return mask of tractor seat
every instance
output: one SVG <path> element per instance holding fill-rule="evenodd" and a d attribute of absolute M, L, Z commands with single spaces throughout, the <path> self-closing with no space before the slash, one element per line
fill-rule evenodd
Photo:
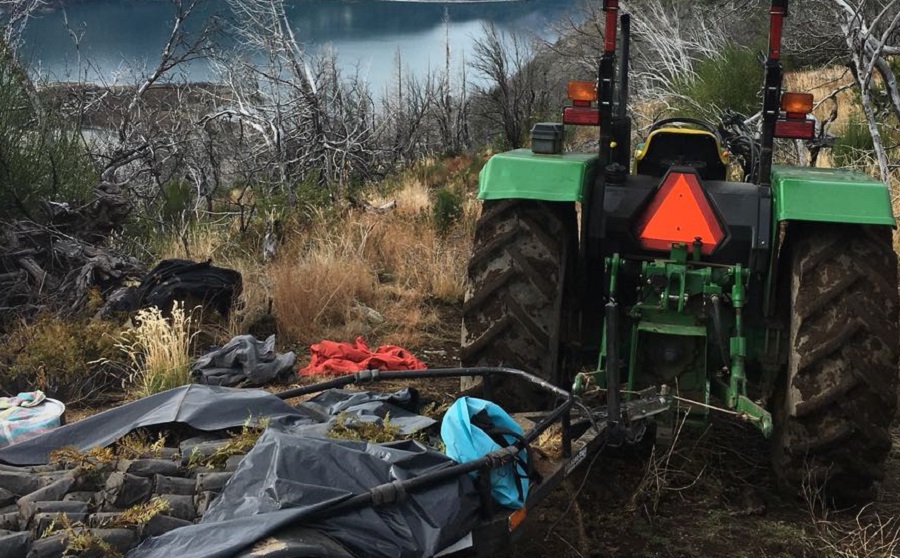
<path fill-rule="evenodd" d="M 713 132 L 693 128 L 663 127 L 651 131 L 644 143 L 638 146 L 635 154 L 636 174 L 662 177 L 673 165 L 694 167 L 703 180 L 727 180 L 727 154 L 720 145 L 719 139 Z"/>

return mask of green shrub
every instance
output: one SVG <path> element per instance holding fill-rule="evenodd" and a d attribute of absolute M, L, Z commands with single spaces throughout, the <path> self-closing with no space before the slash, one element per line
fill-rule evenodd
<path fill-rule="evenodd" d="M 764 70 L 752 50 L 736 46 L 727 46 L 717 56 L 700 59 L 695 65 L 695 77 L 676 81 L 674 92 L 682 98 L 676 101 L 676 106 L 681 115 L 710 119 L 714 119 L 726 109 L 749 115 L 757 112 L 761 107 L 760 94 Z"/>
<path fill-rule="evenodd" d="M 463 200 L 462 196 L 456 191 L 446 187 L 442 187 L 436 191 L 432 216 L 435 228 L 438 233 L 442 235 L 446 234 L 453 225 L 460 219 L 463 214 L 463 210 L 462 206 Z"/>
<path fill-rule="evenodd" d="M 75 204 L 83 203 L 91 193 L 97 181 L 97 176 L 80 136 L 73 126 L 68 126 L 50 110 L 40 119 L 23 84 L 22 71 L 0 54 L 0 217 L 28 218 L 39 221 L 45 220 L 47 216 L 43 210 L 45 201 L 69 202 Z"/>
<path fill-rule="evenodd" d="M 848 167 L 864 165 L 874 156 L 874 144 L 867 125 L 859 115 L 853 115 L 836 139 L 832 150 L 834 165 L 838 167 Z"/>
<path fill-rule="evenodd" d="M 115 347 L 115 338 L 119 329 L 115 323 L 101 320 L 65 320 L 49 315 L 43 315 L 31 323 L 23 324 L 14 329 L 0 345 L 0 392 L 11 395 L 23 391 L 42 390 L 49 396 L 59 399 L 68 404 L 102 400 L 121 387 L 124 376 L 124 368 L 116 362 L 119 353 Z"/>
<path fill-rule="evenodd" d="M 161 217 L 164 224 L 180 224 L 182 213 L 189 208 L 193 199 L 193 189 L 190 183 L 184 180 L 173 179 L 168 181 L 162 185 L 162 198 Z"/>

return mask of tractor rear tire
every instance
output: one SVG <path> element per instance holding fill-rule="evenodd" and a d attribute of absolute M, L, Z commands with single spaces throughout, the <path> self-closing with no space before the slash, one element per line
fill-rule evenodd
<path fill-rule="evenodd" d="M 851 505 L 871 501 L 884 474 L 885 463 L 891 448 L 890 428 L 897 406 L 898 366 L 898 261 L 891 242 L 891 231 L 886 227 L 797 224 L 798 234 L 793 237 L 790 287 L 791 307 L 789 357 L 785 384 L 775 411 L 776 431 L 774 454 L 775 470 L 784 484 L 809 496 L 811 488 L 830 505 Z"/>
<path fill-rule="evenodd" d="M 564 384 L 560 347 L 570 320 L 571 285 L 575 279 L 574 267 L 577 257 L 577 236 L 574 204 L 526 200 L 499 200 L 484 202 L 482 215 L 477 223 L 472 256 L 468 265 L 468 282 L 463 310 L 461 362 L 464 367 L 499 366 L 521 369 L 560 387 Z M 551 404 L 546 395 L 523 381 L 510 378 L 494 378 L 490 384 L 490 398 L 509 411 L 536 410 Z M 473 386 L 464 379 L 463 390 Z"/>

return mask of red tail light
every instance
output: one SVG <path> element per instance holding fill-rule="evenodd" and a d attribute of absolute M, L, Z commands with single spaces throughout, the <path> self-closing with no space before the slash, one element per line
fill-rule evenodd
<path fill-rule="evenodd" d="M 780 119 L 775 122 L 774 137 L 781 138 L 813 140 L 815 136 L 815 120 L 804 118 L 798 119 L 792 119 L 788 118 Z"/>
<path fill-rule="evenodd" d="M 701 186 L 699 178 L 695 172 L 687 170 L 670 170 L 663 180 L 652 201 L 638 222 L 636 232 L 641 246 L 646 249 L 668 251 L 673 243 L 684 243 L 690 246 L 699 237 L 701 244 L 701 253 L 707 255 L 712 253 L 725 236 L 724 232 Z"/>
<path fill-rule="evenodd" d="M 599 126 L 600 122 L 599 108 L 573 106 L 575 107 L 565 107 L 563 115 L 563 123 L 569 125 L 576 125 Z"/>

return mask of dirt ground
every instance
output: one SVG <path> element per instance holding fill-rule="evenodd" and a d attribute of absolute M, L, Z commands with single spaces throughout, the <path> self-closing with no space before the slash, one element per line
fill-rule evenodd
<path fill-rule="evenodd" d="M 754 427 L 727 416 L 714 416 L 708 425 L 684 428 L 673 441 L 659 439 L 648 456 L 615 449 L 599 453 L 594 461 L 582 465 L 540 508 L 529 511 L 530 524 L 525 536 L 503 556 L 507 558 L 644 557 L 816 557 L 825 556 L 879 557 L 900 556 L 900 424 L 894 427 L 894 447 L 879 500 L 862 509 L 828 510 L 818 505 L 815 493 L 801 497 L 781 491 L 769 464 L 769 444 Z M 459 309 L 445 306 L 442 332 L 433 332 L 432 343 L 418 350 L 431 366 L 458 366 Z M 431 386 L 450 392 L 453 386 Z"/>
<path fill-rule="evenodd" d="M 879 500 L 862 509 L 828 510 L 818 506 L 815 493 L 802 497 L 781 492 L 769 465 L 769 444 L 754 427 L 725 416 L 714 416 L 709 424 L 685 428 L 671 441 L 659 439 L 649 454 L 608 449 L 586 462 L 537 509 L 529 510 L 528 527 L 522 539 L 500 557 L 506 558 L 645 557 L 884 557 L 900 555 L 900 424 L 895 424 L 893 450 Z M 431 367 L 458 367 L 461 309 L 456 305 L 437 305 L 442 318 L 436 328 L 428 332 L 422 345 L 408 347 Z M 456 396 L 456 380 L 414 384 L 423 395 L 440 403 L 449 403 Z M 410 385 L 405 382 L 380 383 L 377 389 L 388 391 Z M 276 392 L 288 388 L 284 385 L 266 388 Z M 92 413 L 84 410 L 70 421 Z M 297 363 L 303 363 L 306 356 L 300 354 Z M 316 380 L 304 378 L 300 383 L 311 383 Z"/>

